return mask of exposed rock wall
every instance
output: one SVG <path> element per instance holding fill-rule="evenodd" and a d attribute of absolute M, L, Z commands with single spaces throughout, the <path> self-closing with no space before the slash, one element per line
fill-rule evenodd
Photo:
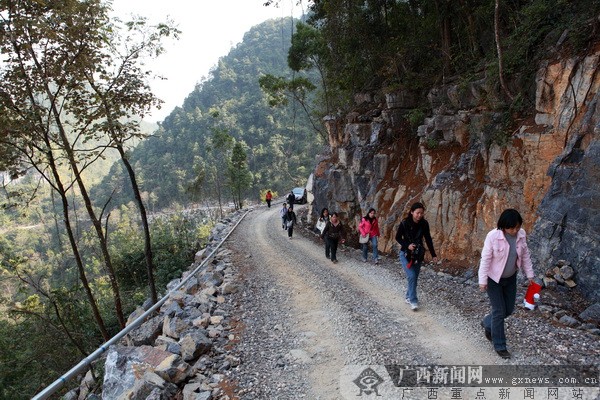
<path fill-rule="evenodd" d="M 554 131 L 563 132 L 564 142 L 561 153 L 551 163 L 547 174 L 552 177 L 551 184 L 538 208 L 539 217 L 531 236 L 535 259 L 541 264 L 547 264 L 560 259 L 568 260 L 578 273 L 576 281 L 583 293 L 596 300 L 600 300 L 600 146 L 598 138 L 600 133 L 600 52 L 578 60 L 569 60 L 544 66 L 539 72 L 538 90 L 547 95 L 538 97 L 536 120 L 545 120 Z"/>
<path fill-rule="evenodd" d="M 325 120 L 332 154 L 320 160 L 314 172 L 312 217 L 316 217 L 323 206 L 338 211 L 353 228 L 370 207 L 377 209 L 382 233 L 379 247 L 382 252 L 396 253 L 395 232 L 402 217 L 413 202 L 422 201 L 427 206 L 426 217 L 430 223 L 437 251 L 444 259 L 469 267 L 477 264 L 485 233 L 494 228 L 499 214 L 506 208 L 517 208 L 525 218 L 524 227 L 530 236 L 530 245 L 540 273 L 559 259 L 567 259 L 579 273 L 576 281 L 587 296 L 600 301 L 600 244 L 598 231 L 600 227 L 600 178 L 598 137 L 600 113 L 599 91 L 600 81 L 599 68 L 600 50 L 587 56 L 544 63 L 536 74 L 536 115 L 516 122 L 510 115 L 493 111 L 500 102 L 498 95 L 485 78 L 469 83 L 457 83 L 433 88 L 426 94 L 406 92 L 390 93 L 380 97 L 362 95 L 356 111 L 345 116 Z M 413 119 L 424 101 L 429 114 L 417 129 L 409 127 L 408 120 Z"/>

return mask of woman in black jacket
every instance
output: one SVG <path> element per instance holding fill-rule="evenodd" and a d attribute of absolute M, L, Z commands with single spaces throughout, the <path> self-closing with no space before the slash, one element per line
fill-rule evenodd
<path fill-rule="evenodd" d="M 423 239 L 424 239 L 435 263 L 437 258 L 432 241 L 428 222 L 423 218 L 425 209 L 422 203 L 417 202 L 413 204 L 407 217 L 400 224 L 396 236 L 396 240 L 400 245 L 399 259 L 401 264 L 407 275 L 408 285 L 405 300 L 411 307 L 414 312 L 418 309 L 417 282 L 425 252 L 423 245 Z"/>
<path fill-rule="evenodd" d="M 339 220 L 337 211 L 330 215 L 330 220 L 326 224 L 326 225 L 321 236 L 329 245 L 330 255 L 331 260 L 333 263 L 337 263 L 337 253 L 338 243 L 345 243 L 345 230 L 343 225 Z"/>
<path fill-rule="evenodd" d="M 284 224 L 287 229 L 289 239 L 291 239 L 292 238 L 294 226 L 297 222 L 296 214 L 293 210 L 293 206 L 290 204 L 285 215 L 284 220 Z"/>

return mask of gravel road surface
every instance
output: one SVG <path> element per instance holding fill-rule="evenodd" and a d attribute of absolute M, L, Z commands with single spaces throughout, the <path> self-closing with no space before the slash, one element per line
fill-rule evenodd
<path fill-rule="evenodd" d="M 502 388 L 478 387 L 456 389 L 450 384 L 434 389 L 428 386 L 408 388 L 394 385 L 393 376 L 385 366 L 455 366 L 459 372 L 463 366 L 495 366 L 571 364 L 598 366 L 600 355 L 599 337 L 588 332 L 557 326 L 539 313 L 519 309 L 507 322 L 508 346 L 514 357 L 509 360 L 500 359 L 484 336 L 479 322 L 488 309 L 487 297 L 479 292 L 475 280 L 464 280 L 437 273 L 430 267 L 423 267 L 419 283 L 420 310 L 414 312 L 404 301 L 406 278 L 397 260 L 385 257 L 379 265 L 363 263 L 358 250 L 341 246 L 337 265 L 325 258 L 324 247 L 316 236 L 299 225 L 290 241 L 282 227 L 277 208 L 258 207 L 249 213 L 225 244 L 233 251 L 235 270 L 240 289 L 235 295 L 238 340 L 230 351 L 241 357 L 241 365 L 228 374 L 235 396 L 242 399 L 333 399 L 368 398 L 461 399 L 526 398 L 528 388 L 534 391 L 535 399 L 549 399 L 547 387 L 510 387 L 510 398 Z M 598 397 L 598 385 L 583 389 L 583 399 Z M 571 398 L 572 388 L 560 387 L 557 398 Z"/>

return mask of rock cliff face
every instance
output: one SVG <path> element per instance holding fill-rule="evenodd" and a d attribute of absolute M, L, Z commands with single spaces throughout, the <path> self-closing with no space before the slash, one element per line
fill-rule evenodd
<path fill-rule="evenodd" d="M 383 96 L 364 94 L 356 97 L 356 110 L 344 117 L 332 117 L 326 120 L 331 153 L 319 160 L 314 172 L 312 218 L 316 217 L 323 206 L 339 212 L 353 229 L 370 207 L 377 209 L 382 233 L 379 244 L 380 252 L 397 253 L 394 236 L 401 219 L 414 201 L 422 201 L 426 206 L 426 218 L 430 223 L 437 253 L 445 259 L 466 269 L 476 265 L 486 233 L 494 228 L 499 214 L 506 208 L 517 208 L 523 216 L 537 272 L 542 272 L 560 259 L 568 260 L 577 272 L 576 281 L 584 294 L 594 300 L 600 300 L 600 146 L 597 139 L 600 128 L 600 48 L 583 57 L 544 62 L 536 77 L 536 115 L 518 120 L 509 114 L 492 111 L 500 100 L 485 78 L 472 82 L 459 82 L 434 88 L 427 93 L 395 92 Z M 418 118 L 425 108 L 430 116 Z M 420 126 L 411 126 L 409 121 L 419 121 Z"/>

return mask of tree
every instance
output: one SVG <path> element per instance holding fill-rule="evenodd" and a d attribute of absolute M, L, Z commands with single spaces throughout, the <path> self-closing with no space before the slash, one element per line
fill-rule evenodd
<path fill-rule="evenodd" d="M 132 139 L 144 139 L 144 135 L 140 134 L 139 124 L 134 122 L 122 122 L 122 119 L 134 115 L 142 117 L 154 106 L 160 105 L 160 101 L 153 95 L 145 77 L 151 74 L 140 66 L 140 60 L 144 55 L 157 56 L 163 53 L 162 38 L 170 36 L 178 37 L 179 31 L 168 24 L 159 24 L 155 29 L 151 29 L 144 18 L 137 18 L 126 25 L 130 35 L 122 39 L 118 34 L 121 30 L 117 29 L 109 31 L 111 35 L 106 47 L 99 55 L 100 59 L 94 70 L 84 71 L 85 80 L 97 97 L 93 114 L 82 114 L 77 116 L 91 121 L 101 119 L 100 123 L 96 126 L 98 132 L 103 133 L 111 140 L 109 146 L 115 148 L 118 152 L 127 172 L 140 215 L 144 235 L 145 251 L 145 258 L 150 296 L 153 304 L 157 302 L 150 232 L 146 210 L 133 166 L 131 165 L 125 146 Z M 134 41 L 132 33 L 140 37 L 140 41 Z M 120 48 L 116 44 L 120 44 L 124 49 Z"/>
<path fill-rule="evenodd" d="M 87 65 L 93 58 L 90 45 L 100 40 L 102 27 L 106 24 L 106 8 L 96 1 L 84 3 L 70 0 L 58 3 L 46 4 L 38 2 L 3 3 L 0 15 L 2 22 L 0 34 L 0 48 L 6 58 L 0 79 L 0 114 L 4 115 L 1 138 L 4 144 L 19 154 L 18 163 L 33 169 L 55 190 L 61 200 L 64 223 L 81 281 L 102 336 L 108 341 L 109 336 L 87 278 L 83 260 L 75 233 L 72 227 L 68 192 L 73 190 L 74 182 L 64 182 L 64 171 L 76 167 L 72 172 L 82 189 L 80 173 L 98 153 L 86 153 L 78 160 L 81 154 L 75 144 L 84 132 L 74 133 L 74 142 L 69 142 L 65 126 L 73 122 L 66 117 L 71 112 L 83 106 L 79 101 L 83 89 L 80 72 L 81 65 Z M 120 313 L 120 301 L 117 290 L 115 294 L 116 313 Z M 78 162 L 83 164 L 80 168 Z"/>
<path fill-rule="evenodd" d="M 328 55 L 327 49 L 327 45 L 320 31 L 304 23 L 299 22 L 296 26 L 296 31 L 293 35 L 291 45 L 288 54 L 288 65 L 292 70 L 297 72 L 314 68 L 318 71 L 324 99 L 325 111 L 326 115 L 330 113 L 332 109 L 331 101 L 328 90 L 326 63 Z M 294 86 L 298 88 L 307 87 L 310 91 L 314 88 L 308 85 L 298 85 L 297 82 Z"/>
<path fill-rule="evenodd" d="M 236 205 L 236 209 L 241 209 L 243 206 L 243 198 L 244 192 L 252 185 L 252 176 L 248 170 L 246 153 L 241 142 L 236 142 L 233 147 L 227 169 L 228 173 L 228 180 L 234 201 Z"/>
<path fill-rule="evenodd" d="M 206 171 L 206 167 L 203 161 L 198 157 L 197 158 L 193 167 L 195 177 L 189 185 L 187 189 L 191 196 L 192 202 L 196 202 L 200 200 L 204 185 L 206 181 L 207 172 Z"/>
<path fill-rule="evenodd" d="M 129 37 L 123 38 L 119 34 L 124 28 L 108 20 L 107 7 L 99 0 L 84 2 L 70 0 L 65 2 L 46 4 L 42 2 L 27 1 L 7 5 L 0 13 L 3 20 L 1 42 L 3 52 L 7 57 L 0 87 L 3 127 L 0 139 L 21 157 L 13 163 L 18 166 L 26 163 L 43 177 L 60 196 L 63 206 L 63 217 L 73 252 L 76 256 L 82 281 L 92 304 L 96 303 L 85 277 L 84 262 L 69 218 L 75 204 L 69 204 L 69 196 L 73 196 L 73 203 L 82 200 L 97 238 L 97 242 L 112 289 L 116 315 L 120 325 L 124 327 L 125 321 L 119 287 L 108 247 L 107 233 L 103 226 L 104 213 L 110 199 L 99 209 L 92 202 L 84 177 L 84 171 L 110 148 L 115 148 L 119 153 L 130 178 L 145 232 L 147 271 L 152 300 L 157 301 L 152 272 L 153 267 L 147 218 L 133 168 L 129 162 L 125 146 L 128 140 L 142 137 L 136 123 L 121 121 L 133 114 L 142 115 L 159 102 L 151 92 L 146 80 L 150 73 L 141 67 L 142 56 L 149 53 L 154 57 L 162 53 L 161 38 L 179 33 L 169 25 L 160 23 L 153 32 L 142 19 L 126 24 Z M 107 337 L 99 312 L 94 308 L 103 336 Z M 136 43 L 131 32 L 140 34 L 142 39 Z M 63 183 L 66 176 L 72 177 L 72 181 Z"/>
<path fill-rule="evenodd" d="M 234 140 L 232 136 L 227 133 L 226 129 L 217 126 L 212 128 L 212 135 L 210 144 L 208 147 L 210 154 L 210 158 L 209 162 L 210 166 L 207 170 L 207 174 L 208 180 L 212 185 L 214 191 L 214 195 L 218 203 L 220 218 L 223 218 L 223 201 L 224 193 L 226 186 L 222 184 L 226 181 L 227 162 Z M 219 112 L 212 112 L 215 122 L 219 117 Z"/>
<path fill-rule="evenodd" d="M 308 93 L 317 88 L 309 79 L 302 77 L 298 77 L 288 80 L 282 77 L 278 77 L 271 75 L 266 75 L 259 78 L 259 82 L 261 89 L 271 97 L 269 103 L 272 107 L 279 106 L 283 106 L 288 105 L 290 97 L 299 104 L 300 104 L 314 130 L 323 137 L 326 135 L 323 129 L 318 126 L 313 117 L 314 111 L 312 108 Z"/>
<path fill-rule="evenodd" d="M 269 107 L 269 96 L 260 90 L 258 78 L 270 74 L 276 76 L 287 76 L 291 74 L 287 64 L 288 39 L 291 35 L 291 18 L 280 20 L 269 20 L 253 28 L 246 34 L 242 43 L 231 50 L 210 73 L 210 77 L 202 80 L 185 100 L 182 106 L 177 108 L 161 123 L 158 132 L 131 150 L 130 159 L 143 183 L 144 190 L 156 195 L 156 207 L 167 207 L 176 202 L 182 204 L 190 200 L 189 186 L 197 179 L 197 170 L 192 167 L 198 165 L 199 158 L 204 162 L 206 175 L 201 194 L 203 201 L 218 203 L 218 185 L 222 185 L 222 198 L 229 199 L 230 195 L 225 181 L 226 163 L 215 169 L 216 163 L 227 161 L 231 154 L 221 157 L 213 145 L 213 129 L 220 129 L 247 146 L 247 163 L 253 177 L 252 192 L 268 186 L 275 191 L 288 190 L 290 180 L 299 182 L 306 179 L 305 172 L 314 161 L 314 155 L 321 150 L 322 139 L 310 129 L 311 123 L 320 126 L 316 105 L 312 102 L 315 92 L 301 92 L 299 88 L 293 94 L 284 89 L 283 97 L 289 102 L 277 107 Z M 115 192 L 112 204 L 126 204 L 132 196 L 129 184 L 122 179 L 120 186 L 115 185 L 112 172 L 96 190 L 105 192 L 104 197 L 108 197 L 113 188 L 124 188 Z M 278 169 L 273 166 L 275 162 L 270 143 L 272 138 L 279 135 L 283 138 L 277 142 L 289 169 Z M 306 97 L 306 104 L 312 117 L 312 123 L 291 96 Z M 318 83 L 316 70 L 307 76 Z M 219 182 L 218 173 L 222 175 Z M 214 117 L 216 111 L 219 118 Z"/>
<path fill-rule="evenodd" d="M 504 80 L 503 65 L 503 54 L 500 39 L 500 26 L 500 9 L 499 0 L 495 0 L 494 25 L 494 30 L 496 45 L 498 60 L 498 72 L 500 84 L 503 90 L 510 100 L 514 100 L 514 97 L 510 91 Z"/>

